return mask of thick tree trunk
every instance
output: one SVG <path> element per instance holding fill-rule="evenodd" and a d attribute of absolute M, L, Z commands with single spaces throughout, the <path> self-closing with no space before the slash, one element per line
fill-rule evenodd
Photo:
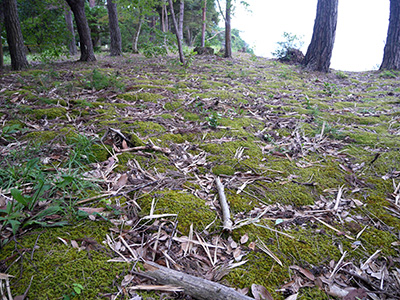
<path fill-rule="evenodd" d="M 113 56 L 121 56 L 122 54 L 122 45 L 120 29 L 119 27 L 118 20 L 117 8 L 116 3 L 113 3 L 112 0 L 107 0 L 107 5 L 109 21 L 110 35 L 111 42 L 110 51 L 110 55 Z"/>
<path fill-rule="evenodd" d="M 204 5 L 202 11 L 202 28 L 201 43 L 201 47 L 205 47 L 205 42 L 206 24 L 206 16 L 207 4 L 207 0 L 204 0 Z"/>
<path fill-rule="evenodd" d="M 17 11 L 17 4 L 16 0 L 3 0 L 4 9 L 5 25 L 6 30 L 7 34 L 7 40 L 9 47 L 11 59 L 11 66 L 13 70 L 20 70 L 29 66 L 26 56 L 26 49 L 24 43 Z"/>
<path fill-rule="evenodd" d="M 65 19 L 67 28 L 70 34 L 68 43 L 68 47 L 70 55 L 76 55 L 77 53 L 77 48 L 75 40 L 75 35 L 73 23 L 72 13 L 70 9 L 66 7 L 65 12 Z"/>
<path fill-rule="evenodd" d="M 183 43 L 183 30 L 184 14 L 184 0 L 180 0 L 180 5 L 179 22 L 179 36 L 182 43 Z"/>
<path fill-rule="evenodd" d="M 231 34 L 231 14 L 232 0 L 226 0 L 226 7 L 225 26 L 225 52 L 224 57 L 227 58 L 231 58 L 232 56 Z"/>
<path fill-rule="evenodd" d="M 93 45 L 91 39 L 90 31 L 85 13 L 84 6 L 84 0 L 66 0 L 72 11 L 74 15 L 77 28 L 80 39 L 80 45 L 81 55 L 80 60 L 89 62 L 92 61 L 96 61 L 96 58 L 94 54 Z"/>
<path fill-rule="evenodd" d="M 178 48 L 180 61 L 183 64 L 185 64 L 185 61 L 182 46 L 182 42 L 180 38 L 177 21 L 176 19 L 172 0 L 169 0 L 169 3 L 174 27 L 177 39 Z"/>
<path fill-rule="evenodd" d="M 400 0 L 390 0 L 390 13 L 389 24 L 386 42 L 384 49 L 384 54 L 382 63 L 379 70 L 389 69 L 396 70 L 400 69 Z"/>
<path fill-rule="evenodd" d="M 328 72 L 330 64 L 334 43 L 336 30 L 338 10 L 338 0 L 318 0 L 316 17 L 314 25 L 312 40 L 309 46 L 303 63 L 307 69 L 314 71 Z"/>

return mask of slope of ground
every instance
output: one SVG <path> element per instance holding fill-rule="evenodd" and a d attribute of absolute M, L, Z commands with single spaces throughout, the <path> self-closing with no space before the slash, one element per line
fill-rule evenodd
<path fill-rule="evenodd" d="M 246 55 L 237 55 L 231 61 L 214 56 L 198 57 L 185 69 L 172 57 L 152 59 L 127 55 L 121 58 L 102 57 L 95 63 L 68 62 L 36 66 L 24 72 L 4 72 L 0 79 L 0 201 L 1 239 L 0 272 L 10 275 L 11 290 L 14 296 L 26 293 L 29 299 L 125 299 L 156 298 L 191 299 L 180 292 L 137 292 L 140 287 L 148 289 L 153 283 L 138 273 L 143 260 L 153 261 L 188 274 L 220 282 L 258 299 L 256 289 L 274 299 L 330 299 L 334 297 L 356 299 L 368 295 L 373 299 L 400 299 L 400 281 L 399 241 L 400 227 L 400 87 L 398 74 L 390 71 L 354 73 L 332 71 L 328 74 L 305 72 L 299 67 Z M 223 184 L 233 223 L 233 231 L 224 231 L 221 207 L 215 182 L 218 175 Z"/>

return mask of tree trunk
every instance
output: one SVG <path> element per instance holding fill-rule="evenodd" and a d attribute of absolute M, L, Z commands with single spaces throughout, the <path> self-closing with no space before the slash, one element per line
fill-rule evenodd
<path fill-rule="evenodd" d="M 84 6 L 84 0 L 66 0 L 72 11 L 74 15 L 80 40 L 80 45 L 81 55 L 80 60 L 89 62 L 92 61 L 96 61 L 96 58 L 94 54 L 93 45 L 91 39 L 90 31 L 85 13 Z"/>
<path fill-rule="evenodd" d="M 73 23 L 72 13 L 70 9 L 66 7 L 65 12 L 65 19 L 67 28 L 70 34 L 68 43 L 68 47 L 70 55 L 76 55 L 77 53 L 77 47 L 75 41 L 75 35 Z"/>
<path fill-rule="evenodd" d="M 309 46 L 303 63 L 307 69 L 314 71 L 328 72 L 330 64 L 334 43 L 336 30 L 338 11 L 338 0 L 318 0 L 316 17 L 314 25 L 312 40 Z"/>
<path fill-rule="evenodd" d="M 180 5 L 179 22 L 179 36 L 182 43 L 183 43 L 183 30 L 184 14 L 184 0 L 180 0 Z"/>
<path fill-rule="evenodd" d="M 201 47 L 205 47 L 205 42 L 206 24 L 206 16 L 207 4 L 207 0 L 204 0 L 204 6 L 202 10 L 202 28 L 201 43 Z"/>
<path fill-rule="evenodd" d="M 174 26 L 177 39 L 178 47 L 180 62 L 183 64 L 185 64 L 185 60 L 184 58 L 182 46 L 182 42 L 180 38 L 177 21 L 176 19 L 172 0 L 169 0 L 169 3 Z"/>
<path fill-rule="evenodd" d="M 231 58 L 232 56 L 231 34 L 231 14 L 232 0 L 226 0 L 226 7 L 225 26 L 225 52 L 224 57 L 227 58 Z"/>
<path fill-rule="evenodd" d="M 122 54 L 122 46 L 121 35 L 119 26 L 118 21 L 117 7 L 115 3 L 112 2 L 112 0 L 107 0 L 107 5 L 109 21 L 110 35 L 111 42 L 110 51 L 110 55 L 113 56 L 121 56 Z"/>
<path fill-rule="evenodd" d="M 3 5 L 2 1 L 1 3 L 0 1 L 0 72 L 4 67 L 4 58 L 3 47 L 2 38 L 1 34 L 3 29 L 2 25 L 4 20 Z"/>
<path fill-rule="evenodd" d="M 389 24 L 386 42 L 384 49 L 384 54 L 382 63 L 379 70 L 389 69 L 396 70 L 400 69 L 400 8 L 400 0 L 390 0 L 390 13 Z"/>
<path fill-rule="evenodd" d="M 139 38 L 144 17 L 140 11 L 139 21 L 138 26 L 133 39 L 132 46 L 133 53 L 137 54 L 138 52 L 139 54 L 138 47 L 138 40 Z"/>
<path fill-rule="evenodd" d="M 13 70 L 20 70 L 29 66 L 26 56 L 26 49 L 24 43 L 17 11 L 17 4 L 16 0 L 3 0 L 4 9 L 5 25 L 6 30 L 7 34 L 7 42 L 8 42 L 11 59 L 11 66 Z"/>
<path fill-rule="evenodd" d="M 96 3 L 96 1 L 94 0 L 89 0 L 88 3 L 89 1 L 89 5 L 91 8 L 95 7 Z"/>

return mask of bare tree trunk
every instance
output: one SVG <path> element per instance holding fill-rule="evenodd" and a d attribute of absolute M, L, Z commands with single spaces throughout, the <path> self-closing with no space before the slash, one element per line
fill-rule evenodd
<path fill-rule="evenodd" d="M 96 1 L 94 0 L 89 0 L 89 5 L 92 9 L 96 4 Z"/>
<path fill-rule="evenodd" d="M 110 53 L 111 56 L 122 56 L 122 46 L 121 35 L 119 26 L 118 21 L 117 7 L 115 2 L 114 4 L 112 0 L 107 0 L 107 5 L 109 21 L 110 37 L 111 40 Z"/>
<path fill-rule="evenodd" d="M 3 7 L 3 3 L 1 1 L 0 4 L 0 72 L 4 67 L 4 58 L 3 47 L 2 38 L 1 34 L 3 29 L 2 26 L 4 19 Z"/>
<path fill-rule="evenodd" d="M 179 22 L 179 36 L 182 43 L 183 43 L 183 30 L 184 14 L 184 0 L 180 0 L 180 5 Z"/>
<path fill-rule="evenodd" d="M 165 31 L 163 32 L 168 32 L 169 30 L 169 22 L 167 9 L 167 5 L 165 3 L 163 7 L 164 11 L 165 22 L 164 20 L 165 27 Z"/>
<path fill-rule="evenodd" d="M 183 64 L 185 64 L 185 60 L 184 58 L 182 46 L 182 42 L 180 38 L 177 21 L 176 19 L 172 0 L 169 0 L 169 3 L 172 17 L 176 35 L 177 39 L 178 47 L 180 62 Z"/>
<path fill-rule="evenodd" d="M 138 52 L 139 54 L 138 47 L 138 40 L 140 35 L 142 23 L 143 23 L 144 15 L 143 17 L 141 11 L 140 14 L 138 26 L 133 39 L 132 46 L 133 53 L 137 54 Z"/>
<path fill-rule="evenodd" d="M 7 34 L 7 40 L 9 47 L 11 59 L 11 66 L 13 70 L 20 70 L 29 66 L 26 56 L 26 49 L 24 43 L 17 11 L 17 4 L 16 0 L 3 0 L 5 21 L 5 26 Z"/>
<path fill-rule="evenodd" d="M 389 24 L 386 42 L 384 49 L 384 54 L 382 63 L 379 70 L 389 69 L 396 70 L 400 69 L 400 8 L 400 1 L 396 0 L 390 0 L 390 13 Z"/>
<path fill-rule="evenodd" d="M 307 69 L 314 71 L 328 72 L 330 64 L 334 43 L 336 30 L 338 10 L 338 0 L 318 0 L 316 17 L 314 26 L 312 39 L 304 59 L 303 63 Z"/>
<path fill-rule="evenodd" d="M 225 26 L 225 52 L 224 57 L 227 58 L 231 58 L 232 56 L 231 34 L 231 14 L 232 0 L 226 0 L 226 7 Z"/>
<path fill-rule="evenodd" d="M 80 45 L 81 55 L 80 60 L 89 62 L 92 61 L 96 61 L 96 58 L 94 54 L 93 45 L 91 39 L 90 31 L 87 20 L 84 8 L 84 0 L 66 0 L 71 9 L 74 14 L 78 32 L 80 39 Z"/>
<path fill-rule="evenodd" d="M 201 43 L 201 47 L 205 47 L 205 42 L 206 24 L 206 16 L 207 4 L 207 0 L 204 0 L 204 6 L 202 10 L 202 30 Z"/>
<path fill-rule="evenodd" d="M 66 8 L 64 14 L 67 28 L 70 34 L 68 38 L 69 39 L 68 43 L 68 47 L 70 55 L 76 55 L 77 53 L 77 47 L 75 41 L 75 35 L 73 23 L 72 13 L 70 9 L 68 8 Z"/>

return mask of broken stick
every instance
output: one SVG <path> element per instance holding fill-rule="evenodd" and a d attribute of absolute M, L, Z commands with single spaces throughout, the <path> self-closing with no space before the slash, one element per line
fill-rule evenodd
<path fill-rule="evenodd" d="M 230 211 L 229 207 L 224 191 L 224 187 L 222 183 L 221 182 L 219 177 L 216 177 L 215 181 L 219 195 L 220 203 L 223 216 L 223 229 L 228 231 L 232 231 L 233 222 L 231 221 L 230 216 Z"/>
<path fill-rule="evenodd" d="M 233 289 L 212 281 L 190 275 L 161 266 L 153 262 L 145 262 L 144 264 L 145 272 L 141 274 L 154 278 L 158 283 L 182 287 L 185 293 L 199 300 L 208 300 L 212 299 L 225 300 L 255 300 L 252 298 L 241 294 Z"/>

